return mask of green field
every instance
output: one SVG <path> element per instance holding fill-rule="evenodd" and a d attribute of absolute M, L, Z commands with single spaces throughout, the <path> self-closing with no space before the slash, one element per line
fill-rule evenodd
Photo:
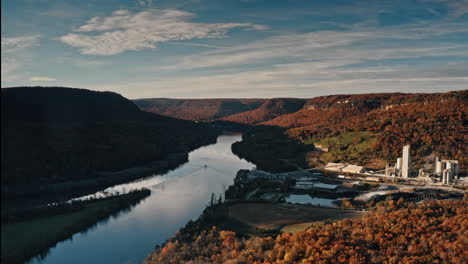
<path fill-rule="evenodd" d="M 304 141 L 303 144 L 314 144 L 329 148 L 328 152 L 322 154 L 321 159 L 327 162 L 358 162 L 367 161 L 372 155 L 372 146 L 375 142 L 377 138 L 377 134 L 366 132 L 347 132 L 334 137 L 330 137 L 321 139 L 316 139 L 312 138 Z"/>
<path fill-rule="evenodd" d="M 131 207 L 150 194 L 149 190 L 143 190 L 120 196 L 115 198 L 92 202 L 85 205 L 83 209 L 73 212 L 50 216 L 31 219 L 14 223 L 2 223 L 1 228 L 1 263 L 20 263 L 35 255 L 42 253 L 60 241 L 67 239 L 77 232 L 84 231 L 95 224 L 99 221 L 105 219 L 111 215 L 120 211 Z"/>

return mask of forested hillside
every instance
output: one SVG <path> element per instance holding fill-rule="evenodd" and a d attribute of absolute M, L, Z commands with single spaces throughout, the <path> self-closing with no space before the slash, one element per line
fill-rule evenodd
<path fill-rule="evenodd" d="M 377 168 L 382 168 L 386 162 L 394 162 L 395 158 L 401 154 L 401 149 L 404 144 L 411 144 L 411 153 L 417 166 L 422 166 L 427 159 L 436 155 L 449 159 L 458 159 L 462 167 L 467 168 L 468 138 L 467 128 L 468 98 L 468 90 L 439 94 L 388 94 L 342 95 L 329 96 L 310 99 L 301 110 L 261 123 L 244 134 L 243 141 L 234 145 L 233 150 L 240 155 L 254 161 L 261 155 L 268 155 L 271 165 L 276 160 L 287 160 L 303 166 L 314 166 L 331 161 L 355 162 Z M 284 144 L 304 146 L 305 150 L 291 155 L 282 151 Z M 326 153 L 311 149 L 315 145 L 329 149 Z M 275 143 L 269 145 L 266 138 Z M 262 169 L 270 169 L 266 166 Z"/>
<path fill-rule="evenodd" d="M 264 103 L 265 99 L 179 99 L 157 98 L 152 98 L 148 99 L 138 99 L 133 102 L 142 110 L 158 114 L 172 117 L 182 119 L 198 121 L 211 121 L 239 113 L 256 109 Z"/>
<path fill-rule="evenodd" d="M 293 113 L 301 109 L 306 101 L 307 100 L 302 99 L 282 98 L 275 98 L 273 99 L 269 99 L 266 101 L 259 107 L 257 109 L 240 113 L 223 118 L 223 120 L 239 123 L 246 124 L 252 124 L 250 125 L 261 123 L 275 118 L 286 114 Z"/>
<path fill-rule="evenodd" d="M 416 204 L 399 201 L 385 202 L 374 208 L 360 219 L 347 219 L 332 223 L 312 226 L 308 230 L 292 234 L 288 233 L 270 237 L 241 238 L 231 231 L 212 229 L 194 233 L 181 231 L 161 248 L 157 248 L 146 260 L 147 264 L 182 263 L 245 263 L 258 264 L 327 263 L 463 263 L 468 262 L 468 243 L 466 236 L 468 225 L 468 201 L 432 200 Z"/>
<path fill-rule="evenodd" d="M 148 162 L 164 159 L 169 153 L 184 152 L 215 140 L 217 132 L 207 125 L 172 118 L 141 111 L 130 100 L 111 92 L 96 92 L 82 89 L 34 87 L 1 89 L 1 174 L 2 188 L 19 184 L 44 184 L 92 177 L 96 171 L 113 171 L 139 165 Z"/>

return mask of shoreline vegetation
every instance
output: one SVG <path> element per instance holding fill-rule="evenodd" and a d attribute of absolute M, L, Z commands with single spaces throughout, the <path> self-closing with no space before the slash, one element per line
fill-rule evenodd
<path fill-rule="evenodd" d="M 99 199 L 95 199 L 70 203 L 60 204 L 53 207 L 44 207 L 28 213 L 24 212 L 23 215 L 9 221 L 2 221 L 1 228 L 1 262 L 7 264 L 23 263 L 36 257 L 40 259 L 46 256 L 51 248 L 61 241 L 71 239 L 75 233 L 85 232 L 97 224 L 121 213 L 125 213 L 135 206 L 152 193 L 149 189 L 141 189 L 125 194 Z"/>
<path fill-rule="evenodd" d="M 34 185 L 28 184 L 19 184 L 12 186 L 2 187 L 2 196 L 5 200 L 2 199 L 2 205 L 6 205 L 6 209 L 10 209 L 9 203 L 19 203 L 23 200 L 29 204 L 33 198 L 36 202 L 36 205 L 51 202 L 59 202 L 81 196 L 88 195 L 112 186 L 151 176 L 155 174 L 162 174 L 175 169 L 188 161 L 188 152 L 183 153 L 175 153 L 169 154 L 166 158 L 148 163 L 144 165 L 138 166 L 117 171 L 97 172 L 88 178 L 57 183 L 38 184 Z M 5 212 L 6 214 L 9 210 L 2 210 L 2 219 Z M 212 142 L 206 143 L 211 144 Z"/>

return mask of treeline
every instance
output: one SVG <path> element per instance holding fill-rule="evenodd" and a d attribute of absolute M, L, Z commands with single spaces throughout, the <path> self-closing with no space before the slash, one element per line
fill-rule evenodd
<path fill-rule="evenodd" d="M 84 209 L 86 205 L 107 200 L 118 200 L 121 204 L 134 203 L 150 195 L 151 191 L 148 189 L 141 189 L 133 190 L 127 193 L 121 194 L 118 193 L 114 194 L 109 194 L 104 197 L 94 198 L 94 197 L 84 200 L 76 200 L 57 203 L 53 203 L 45 205 L 40 205 L 33 207 L 15 208 L 14 210 L 6 211 L 2 211 L 1 216 L 1 223 L 12 223 L 20 221 L 29 220 L 36 218 L 47 217 L 75 212 Z"/>
<path fill-rule="evenodd" d="M 433 200 L 416 204 L 401 201 L 397 202 L 391 200 L 378 205 L 360 219 L 347 219 L 328 224 L 312 226 L 308 230 L 294 234 L 286 233 L 277 236 L 245 238 L 239 237 L 232 231 L 218 230 L 214 227 L 210 230 L 206 230 L 195 234 L 187 233 L 179 233 L 161 248 L 157 248 L 146 260 L 147 264 L 160 263 L 247 263 L 251 264 L 296 263 L 466 263 L 468 259 L 466 232 L 468 228 L 468 201 Z"/>

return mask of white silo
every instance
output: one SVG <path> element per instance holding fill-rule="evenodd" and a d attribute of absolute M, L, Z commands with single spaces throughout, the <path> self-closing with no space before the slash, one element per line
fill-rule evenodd
<path fill-rule="evenodd" d="M 410 145 L 407 145 L 403 147 L 402 164 L 402 177 L 407 178 L 409 178 L 411 173 L 411 164 L 410 149 Z"/>
<path fill-rule="evenodd" d="M 396 167 L 397 170 L 401 171 L 402 169 L 402 158 L 397 158 Z"/>

